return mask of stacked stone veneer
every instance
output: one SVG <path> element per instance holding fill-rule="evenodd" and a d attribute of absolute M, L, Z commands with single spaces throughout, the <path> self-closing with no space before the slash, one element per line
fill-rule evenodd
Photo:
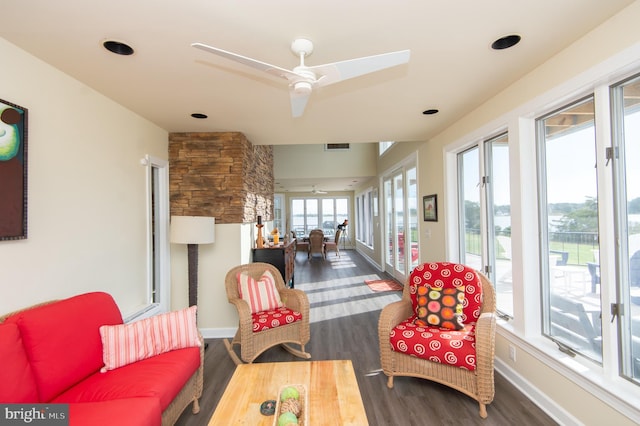
<path fill-rule="evenodd" d="M 265 221 L 272 220 L 273 210 L 274 181 L 273 174 L 273 146 L 252 145 L 241 132 L 210 133 L 169 133 L 169 157 L 170 201 L 171 215 L 204 216 L 212 216 L 216 218 L 216 223 L 225 224 L 255 222 L 258 215 L 262 216 Z"/>

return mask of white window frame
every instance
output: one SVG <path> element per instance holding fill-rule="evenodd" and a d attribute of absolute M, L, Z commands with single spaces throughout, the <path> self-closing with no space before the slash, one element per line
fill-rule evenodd
<path fill-rule="evenodd" d="M 141 319 L 169 311 L 171 306 L 170 267 L 169 220 L 169 184 L 168 161 L 147 154 L 141 162 L 146 169 L 145 177 L 146 193 L 146 217 L 145 221 L 147 230 L 146 259 L 146 271 L 147 305 L 138 311 L 125 318 L 125 322 Z M 155 228 L 154 232 L 154 222 L 152 218 L 154 206 L 152 196 L 155 196 Z M 154 275 L 155 279 L 157 301 L 153 300 Z M 154 251 L 154 234 L 156 246 Z"/>

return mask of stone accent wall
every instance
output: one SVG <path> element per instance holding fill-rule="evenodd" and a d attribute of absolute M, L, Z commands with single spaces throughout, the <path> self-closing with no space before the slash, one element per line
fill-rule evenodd
<path fill-rule="evenodd" d="M 252 145 L 241 132 L 207 133 L 169 133 L 169 164 L 170 208 L 172 215 L 212 216 L 221 224 L 256 222 L 258 214 L 262 216 L 265 222 L 273 219 L 274 178 L 273 173 L 273 146 Z"/>

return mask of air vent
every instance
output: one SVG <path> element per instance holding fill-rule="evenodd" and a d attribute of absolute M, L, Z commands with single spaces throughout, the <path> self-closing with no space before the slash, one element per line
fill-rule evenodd
<path fill-rule="evenodd" d="M 350 144 L 348 143 L 332 143 L 330 144 L 325 144 L 325 150 L 329 151 L 330 150 L 349 150 L 350 148 Z"/>

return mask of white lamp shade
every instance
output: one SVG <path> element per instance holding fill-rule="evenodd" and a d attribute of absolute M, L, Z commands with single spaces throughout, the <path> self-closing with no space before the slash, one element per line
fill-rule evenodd
<path fill-rule="evenodd" d="M 172 216 L 171 220 L 170 237 L 172 243 L 187 244 L 205 244 L 214 243 L 215 239 L 215 217 L 185 216 Z"/>

